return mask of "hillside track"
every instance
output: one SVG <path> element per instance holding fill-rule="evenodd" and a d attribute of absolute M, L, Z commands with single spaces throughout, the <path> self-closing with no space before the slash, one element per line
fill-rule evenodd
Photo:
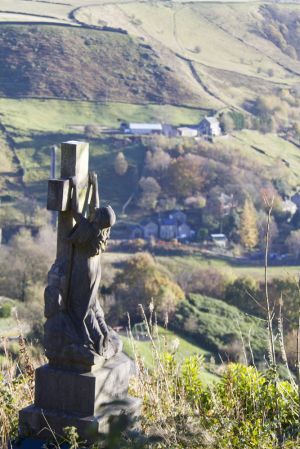
<path fill-rule="evenodd" d="M 195 80 L 202 88 L 205 92 L 216 100 L 220 102 L 225 106 L 227 107 L 231 107 L 233 106 L 227 103 L 220 97 L 211 90 L 203 81 L 194 66 L 194 61 L 178 53 L 174 53 L 176 57 L 186 62 L 190 70 L 192 75 Z"/>
<path fill-rule="evenodd" d="M 175 53 L 176 56 L 186 62 L 190 70 L 192 75 L 195 80 L 203 89 L 206 93 L 216 100 L 222 102 L 227 108 L 233 106 L 227 103 L 219 96 L 208 87 L 204 82 L 195 68 L 194 63 L 197 62 L 192 59 L 178 53 Z M 176 42 L 180 49 L 185 53 L 188 49 L 182 46 L 178 36 L 177 27 L 177 23 L 176 18 L 179 13 L 184 9 L 183 5 L 180 9 L 174 10 L 173 17 L 173 35 Z"/>
<path fill-rule="evenodd" d="M 69 13 L 68 18 L 73 22 L 80 26 L 87 28 L 98 30 L 105 32 L 110 32 L 123 34 L 128 35 L 128 31 L 121 28 L 117 28 L 113 27 L 105 26 L 90 25 L 86 23 L 81 21 L 76 17 L 76 13 L 80 11 L 83 8 L 85 8 L 94 5 L 87 5 L 83 7 L 82 6 L 79 7 L 74 9 Z"/>
<path fill-rule="evenodd" d="M 235 70 L 223 69 L 219 69 L 211 65 L 206 64 L 202 62 L 186 56 L 186 52 L 190 52 L 191 50 L 183 46 L 180 41 L 177 30 L 177 16 L 186 8 L 186 3 L 180 7 L 174 10 L 173 15 L 173 35 L 176 42 L 178 46 L 181 50 L 183 54 L 176 52 L 175 54 L 178 58 L 182 59 L 187 63 L 192 74 L 195 80 L 204 90 L 208 94 L 216 100 L 221 102 L 226 107 L 232 108 L 238 111 L 247 112 L 244 108 L 240 107 L 226 101 L 209 87 L 203 80 L 196 69 L 195 64 L 202 66 L 207 69 L 219 70 L 224 72 L 246 77 L 247 79 L 251 79 L 257 81 L 261 81 L 260 77 L 253 75 L 246 75 L 242 73 Z M 285 83 L 273 82 L 271 81 L 272 84 L 277 85 L 281 87 L 289 87 L 289 83 Z M 219 27 L 224 33 L 226 30 Z M 209 21 L 204 15 L 203 17 L 208 21 Z M 211 21 L 211 24 L 215 25 L 214 22 Z M 270 84 L 269 79 L 267 84 Z M 242 43 L 243 41 L 241 38 L 240 40 Z"/>

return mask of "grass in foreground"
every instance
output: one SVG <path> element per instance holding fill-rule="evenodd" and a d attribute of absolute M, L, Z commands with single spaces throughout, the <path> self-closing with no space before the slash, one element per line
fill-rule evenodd
<path fill-rule="evenodd" d="M 282 381 L 278 378 L 276 367 L 269 367 L 263 374 L 254 367 L 237 364 L 226 365 L 219 382 L 207 384 L 202 378 L 202 372 L 205 367 L 203 355 L 192 355 L 185 357 L 179 361 L 176 354 L 167 350 L 159 339 L 156 327 L 146 322 L 151 343 L 154 363 L 152 369 L 147 368 L 135 348 L 135 342 L 131 341 L 133 347 L 137 370 L 136 376 L 132 379 L 130 394 L 143 399 L 140 432 L 132 438 L 128 436 L 123 437 L 109 448 L 178 449 L 263 449 L 295 449 L 300 447 L 298 435 L 299 399 L 296 384 L 292 381 Z M 5 362 L 1 367 L 0 382 L 0 444 L 3 449 L 7 448 L 8 440 L 17 436 L 18 410 L 33 402 L 33 363 L 21 338 L 19 358 L 14 363 L 6 353 Z M 75 429 L 66 429 L 66 436 L 72 437 L 72 448 L 79 448 Z M 97 443 L 92 449 L 98 449 Z"/>

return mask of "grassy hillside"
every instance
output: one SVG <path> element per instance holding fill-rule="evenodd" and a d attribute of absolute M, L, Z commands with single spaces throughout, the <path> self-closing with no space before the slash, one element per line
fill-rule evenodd
<path fill-rule="evenodd" d="M 86 24 L 98 25 L 104 23 L 115 27 L 120 26 L 133 35 L 141 37 L 150 43 L 158 51 L 168 57 L 167 48 L 177 59 L 184 58 L 187 70 L 191 70 L 198 83 L 219 106 L 242 106 L 244 101 L 255 94 L 270 92 L 281 86 L 292 86 L 300 72 L 300 65 L 297 57 L 291 57 L 274 43 L 270 37 L 263 33 L 266 20 L 266 8 L 264 2 L 217 2 L 196 2 L 185 4 L 181 2 L 167 3 L 152 2 L 148 3 L 131 2 L 118 5 L 90 6 L 79 8 L 75 14 L 76 18 Z M 300 13 L 299 4 L 277 6 L 279 11 L 287 10 L 297 18 Z M 288 21 L 287 15 L 280 15 L 281 24 Z"/>
<path fill-rule="evenodd" d="M 26 95 L 94 99 L 119 100 L 132 102 L 147 101 L 192 104 L 207 108 L 242 107 L 255 95 L 275 93 L 278 88 L 294 87 L 300 74 L 297 44 L 297 23 L 300 13 L 300 6 L 296 4 L 270 6 L 270 2 L 146 2 L 98 1 L 89 7 L 76 0 L 60 6 L 50 2 L 37 3 L 16 1 L 12 7 L 5 0 L 0 7 L 0 21 L 11 20 L 4 14 L 24 14 L 19 19 L 31 21 L 33 16 L 37 19 L 65 21 L 75 26 L 70 28 L 49 26 L 18 26 L 2 25 L 0 51 L 6 63 L 5 73 L 9 75 L 1 89 L 5 95 Z M 124 30 L 128 35 L 104 31 L 106 26 Z M 41 75 L 48 70 L 52 73 L 51 81 Z M 99 29 L 82 29 L 80 25 Z M 17 85 L 13 90 L 10 86 L 10 81 Z M 25 85 L 20 89 L 21 79 Z M 11 56 L 7 59 L 5 55 L 10 52 Z M 21 55 L 22 63 L 17 62 Z M 271 23 L 273 31 L 268 28 Z M 32 85 L 27 82 L 30 77 Z M 283 27 L 291 32 L 283 31 Z"/>
<path fill-rule="evenodd" d="M 71 138 L 91 140 L 92 167 L 102 175 L 102 197 L 111 201 L 118 211 L 137 186 L 137 182 L 142 172 L 145 150 L 143 142 L 101 137 L 92 139 L 84 134 L 84 125 L 95 124 L 99 127 L 119 126 L 121 120 L 170 122 L 175 125 L 197 123 L 206 112 L 242 109 L 246 120 L 254 111 L 254 101 L 258 95 L 280 97 L 281 105 L 273 108 L 279 126 L 271 133 L 263 134 L 252 129 L 232 132 L 229 138 L 221 138 L 217 142 L 232 159 L 245 157 L 265 169 L 272 168 L 272 181 L 278 171 L 292 189 L 299 185 L 299 146 L 286 140 L 286 135 L 277 133 L 279 129 L 296 121 L 300 111 L 296 90 L 300 71 L 297 42 L 288 31 L 290 25 L 296 37 L 300 6 L 295 4 L 272 6 L 262 2 L 145 2 L 99 1 L 88 7 L 79 0 L 57 5 L 53 2 L 24 2 L 17 0 L 12 7 L 7 0 L 0 5 L 0 14 L 29 14 L 51 20 L 66 21 L 73 26 L 0 24 L 0 54 L 2 62 L 0 70 L 0 97 L 1 195 L 19 196 L 23 192 L 44 202 L 49 168 L 51 146 Z M 121 149 L 130 163 L 128 173 L 123 177 L 116 176 L 113 169 L 114 158 Z M 107 27 L 121 28 L 123 33 L 107 31 Z"/>
<path fill-rule="evenodd" d="M 113 102 L 106 102 L 75 101 L 48 99 L 12 99 L 0 98 L 0 111 L 1 121 L 8 131 L 14 134 L 28 134 L 37 132 L 41 133 L 70 132 L 75 134 L 82 132 L 85 125 L 92 124 L 107 127 L 119 127 L 121 121 L 150 121 L 161 120 L 178 125 L 184 123 L 197 124 L 205 114 L 205 111 L 200 108 L 193 108 L 168 105 L 152 104 L 142 105 L 129 103 Z"/>
<path fill-rule="evenodd" d="M 205 297 L 201 295 L 191 294 L 187 299 L 180 304 L 176 313 L 175 328 L 184 330 L 185 334 L 193 337 L 197 343 L 209 348 L 216 353 L 221 353 L 237 357 L 241 356 L 243 350 L 242 345 L 243 339 L 245 339 L 246 350 L 250 344 L 255 359 L 263 360 L 266 349 L 266 333 L 264 321 L 241 313 L 237 308 L 227 304 L 221 300 Z"/>
<path fill-rule="evenodd" d="M 49 97 L 94 100 L 115 100 L 129 102 L 186 103 L 195 102 L 191 91 L 181 82 L 180 73 L 176 74 L 151 48 L 126 35 L 76 28 L 70 28 L 46 26 L 19 26 L 2 25 L 0 37 L 0 53 L 2 62 L 0 73 L 0 95 L 10 97 Z"/>

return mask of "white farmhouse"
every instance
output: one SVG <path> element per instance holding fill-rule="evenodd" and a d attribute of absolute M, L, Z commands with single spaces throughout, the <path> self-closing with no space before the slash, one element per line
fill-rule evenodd
<path fill-rule="evenodd" d="M 198 128 L 199 134 L 213 137 L 214 136 L 220 136 L 222 132 L 221 130 L 220 123 L 217 117 L 205 117 L 200 123 Z"/>
<path fill-rule="evenodd" d="M 187 127 L 179 127 L 178 129 L 177 127 L 178 134 L 182 137 L 197 137 L 198 133 L 197 129 L 195 129 Z"/>

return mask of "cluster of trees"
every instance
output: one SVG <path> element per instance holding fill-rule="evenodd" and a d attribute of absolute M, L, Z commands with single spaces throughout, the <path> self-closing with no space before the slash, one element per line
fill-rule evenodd
<path fill-rule="evenodd" d="M 127 323 L 128 318 L 127 315 L 129 313 L 132 320 L 140 320 L 139 307 L 141 304 L 146 310 L 152 301 L 157 312 L 161 318 L 167 315 L 173 314 L 179 301 L 184 298 L 184 293 L 180 286 L 172 279 L 172 274 L 162 266 L 155 262 L 154 258 L 148 253 L 139 253 L 125 262 L 122 270 L 116 275 L 111 287 L 115 297 L 115 304 L 113 308 L 110 312 L 110 316 L 113 321 Z"/>
<path fill-rule="evenodd" d="M 20 307 L 18 307 L 19 317 L 25 320 L 33 330 L 34 328 L 39 337 L 42 333 L 43 315 L 43 304 L 44 290 L 47 278 L 47 273 L 55 257 L 56 243 L 56 235 L 51 226 L 43 226 L 35 237 L 30 230 L 24 228 L 10 240 L 9 245 L 2 245 L 0 255 L 0 295 L 20 302 Z"/>
<path fill-rule="evenodd" d="M 200 294 L 220 301 L 220 310 L 227 310 L 224 303 L 257 318 L 265 318 L 265 293 L 264 284 L 248 276 L 233 278 L 227 274 L 212 268 L 194 268 L 187 266 L 173 272 L 159 263 L 148 253 L 141 252 L 127 259 L 113 278 L 110 269 L 104 270 L 104 280 L 105 288 L 102 294 L 109 296 L 111 301 L 108 312 L 108 319 L 111 324 L 127 324 L 129 312 L 132 322 L 141 322 L 140 305 L 147 311 L 151 303 L 160 322 L 164 322 L 167 316 L 171 322 L 179 322 L 177 318 L 183 315 L 185 325 L 190 332 L 199 334 L 199 324 L 194 318 L 203 312 L 193 310 L 194 305 L 188 299 L 190 306 L 185 301 L 194 294 Z M 11 240 L 10 244 L 2 248 L 0 259 L 0 296 L 5 296 L 19 301 L 27 307 L 20 307 L 21 317 L 30 323 L 36 335 L 40 336 L 43 317 L 43 292 L 49 267 L 55 258 L 55 236 L 52 227 L 43 227 L 36 236 L 24 228 Z M 298 325 L 299 305 L 299 289 L 298 282 L 292 278 L 271 279 L 268 286 L 271 305 L 277 315 L 282 310 L 284 328 L 289 348 L 288 355 L 292 360 L 294 352 L 293 336 Z M 224 340 L 220 347 L 229 352 L 229 343 Z M 209 330 L 203 327 L 201 335 Z M 210 302 L 203 299 L 206 305 Z M 4 314 L 8 311 L 0 309 Z M 234 343 L 232 339 L 230 345 Z"/>
<path fill-rule="evenodd" d="M 201 140 L 197 142 L 191 139 L 180 139 L 161 136 L 153 136 L 142 139 L 141 144 L 147 150 L 138 185 L 138 190 L 132 193 L 131 207 L 137 207 L 143 212 L 171 210 L 176 207 L 199 211 L 198 218 L 193 225 L 200 240 L 212 232 L 224 232 L 235 243 L 239 243 L 247 249 L 263 246 L 266 217 L 264 200 L 265 192 L 276 200 L 275 217 L 271 225 L 271 231 L 273 242 L 287 217 L 280 209 L 281 199 L 291 193 L 287 180 L 289 168 L 283 165 L 280 160 L 268 169 L 256 163 L 254 158 L 246 157 L 242 150 L 238 148 L 233 149 L 225 144 L 212 143 Z M 252 117 L 233 111 L 225 112 L 220 116 L 221 125 L 226 132 L 234 129 L 255 128 L 265 132 L 279 129 L 291 132 L 294 137 L 300 138 L 300 125 L 295 114 L 299 106 L 298 93 L 287 89 L 282 89 L 273 95 L 259 96 L 252 105 Z M 119 152 L 114 161 L 115 172 L 121 177 L 128 172 L 128 162 L 123 152 Z M 224 194 L 233 196 L 234 205 L 225 211 L 220 197 Z M 296 230 L 292 227 L 285 231 L 279 240 L 286 240 L 290 231 Z M 243 218 L 245 216 L 251 217 L 250 221 Z"/>
<path fill-rule="evenodd" d="M 144 143 L 147 147 L 145 162 L 140 180 L 138 193 L 135 197 L 135 206 L 148 213 L 168 210 L 178 207 L 190 211 L 195 229 L 199 240 L 205 239 L 211 232 L 224 232 L 234 244 L 240 244 L 246 249 L 263 248 L 267 220 L 265 198 L 273 199 L 274 205 L 274 217 L 271 222 L 270 233 L 271 242 L 277 238 L 281 227 L 288 218 L 288 214 L 281 210 L 282 200 L 289 188 L 285 180 L 288 168 L 275 165 L 268 170 L 245 156 L 239 149 L 235 149 L 233 159 L 232 150 L 225 146 L 202 141 L 172 139 L 161 136 L 146 139 Z M 293 221 L 289 229 L 285 227 L 281 241 L 286 239 L 290 231 L 295 231 Z M 227 199 L 224 204 L 224 195 Z"/>
<path fill-rule="evenodd" d="M 0 227 L 13 227 L 17 225 L 21 225 L 25 227 L 34 227 L 39 228 L 45 226 L 49 223 L 51 217 L 50 213 L 43 208 L 41 208 L 36 200 L 32 198 L 23 197 L 16 200 L 13 205 L 8 204 L 8 205 L 2 204 L 0 210 Z"/>
<path fill-rule="evenodd" d="M 116 157 L 114 163 L 114 168 L 116 173 L 121 176 L 125 174 L 127 172 L 128 168 L 128 161 L 127 161 L 123 152 L 119 152 Z"/>
<path fill-rule="evenodd" d="M 251 344 L 257 358 L 261 360 L 265 351 L 265 336 L 266 300 L 264 283 L 250 276 L 235 277 L 212 268 L 193 268 L 189 266 L 171 272 L 166 267 L 161 265 L 148 253 L 138 253 L 127 260 L 123 265 L 122 269 L 117 273 L 108 290 L 111 301 L 108 313 L 109 323 L 127 325 L 129 313 L 132 324 L 143 320 L 140 305 L 146 311 L 154 309 L 158 322 L 164 323 L 167 315 L 170 327 L 199 339 L 202 345 L 205 341 L 211 349 L 221 351 L 232 359 L 243 355 L 243 349 L 240 343 L 237 320 L 245 336 L 252 329 Z M 268 284 L 268 288 L 271 308 L 274 312 L 273 326 L 276 327 L 278 316 L 282 317 L 283 328 L 287 343 L 286 352 L 292 367 L 295 354 L 294 336 L 298 326 L 299 308 L 299 286 L 297 280 L 291 277 L 272 278 Z"/>

